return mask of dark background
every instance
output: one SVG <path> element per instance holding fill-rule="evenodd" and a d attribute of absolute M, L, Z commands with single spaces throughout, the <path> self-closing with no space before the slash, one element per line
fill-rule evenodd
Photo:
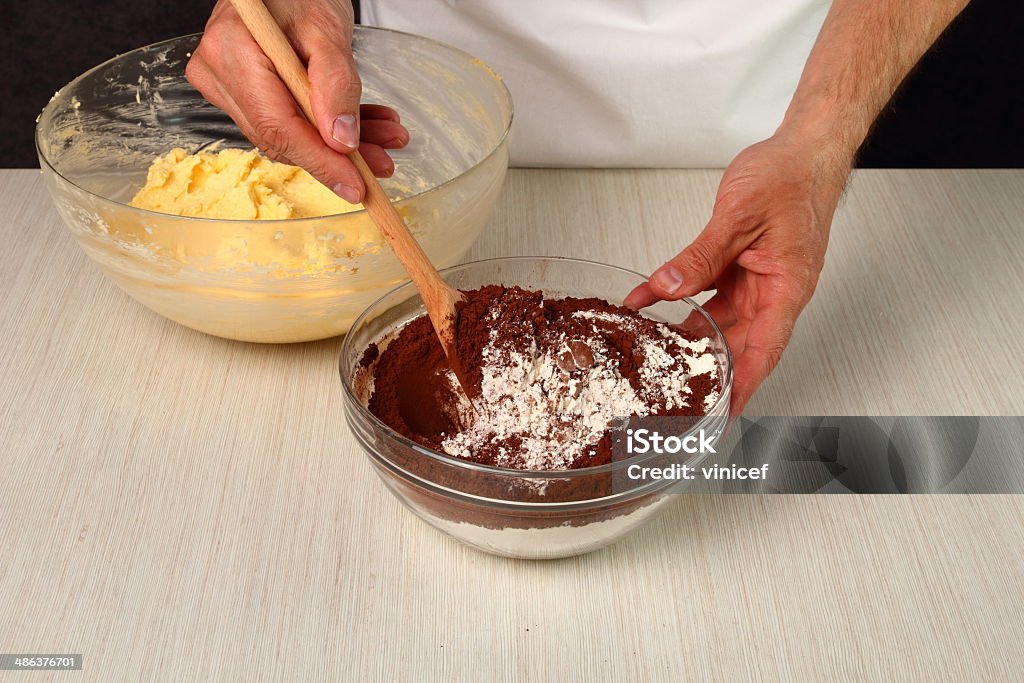
<path fill-rule="evenodd" d="M 862 149 L 858 165 L 865 167 L 1024 167 L 1024 89 L 1021 77 L 1024 67 L 1021 30 L 1024 25 L 1024 4 L 1002 0 L 974 0 L 911 74 L 882 116 Z M 116 0 L 108 2 L 39 0 L 34 2 L 0 0 L 0 80 L 9 94 L 0 104 L 0 167 L 37 167 L 32 135 L 35 117 L 55 90 L 89 68 L 118 53 L 173 36 L 201 31 L 213 2 L 209 0 L 177 0 L 163 3 Z"/>

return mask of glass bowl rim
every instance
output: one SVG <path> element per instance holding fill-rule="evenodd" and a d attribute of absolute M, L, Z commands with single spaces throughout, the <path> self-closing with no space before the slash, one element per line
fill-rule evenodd
<path fill-rule="evenodd" d="M 389 427 L 373 414 L 359 399 L 343 364 L 346 355 L 351 352 L 352 338 L 351 330 L 357 329 L 385 299 L 404 290 L 414 290 L 412 281 L 406 281 L 382 295 L 367 307 L 354 321 L 344 338 L 339 355 L 339 373 L 346 400 L 354 405 L 359 414 L 386 435 L 406 447 L 445 465 L 491 475 L 507 477 L 512 476 L 525 479 L 575 478 L 622 470 L 659 455 L 638 454 L 625 459 L 601 465 L 575 469 L 545 470 L 524 470 L 486 465 L 458 458 L 426 447 L 408 438 Z M 536 261 L 594 266 L 646 279 L 641 273 L 622 267 L 590 260 L 557 256 L 510 256 L 474 260 L 440 270 L 441 275 L 472 266 L 501 262 Z M 685 302 L 704 317 L 721 340 L 725 353 L 725 377 L 719 397 L 708 411 L 712 412 L 731 397 L 733 378 L 733 361 L 731 349 L 723 331 L 710 315 L 690 297 L 683 297 L 677 301 Z M 692 428 L 697 429 L 711 421 L 728 415 L 721 416 L 704 414 Z"/>
<path fill-rule="evenodd" d="M 44 116 L 58 98 L 59 94 L 100 70 L 137 53 L 201 36 L 205 32 L 195 32 L 151 43 L 114 56 L 90 68 L 61 87 L 42 109 L 35 125 L 34 141 L 37 156 L 53 174 L 78 190 L 104 203 L 113 205 L 119 209 L 137 213 L 146 216 L 170 217 L 194 224 L 235 224 L 254 223 L 274 225 L 305 223 L 367 213 L 365 208 L 354 211 L 315 217 L 255 220 L 247 219 L 231 219 L 182 216 L 135 207 L 86 189 L 57 170 L 43 152 L 40 141 L 42 133 L 41 124 Z M 448 186 L 485 164 L 500 151 L 508 140 L 514 117 L 514 105 L 511 94 L 503 78 L 487 63 L 462 49 L 441 41 L 405 31 L 361 25 L 355 25 L 355 33 L 389 33 L 415 39 L 456 53 L 487 70 L 501 87 L 507 109 L 503 132 L 491 150 L 475 163 L 443 182 L 393 202 L 397 207 L 417 198 Z"/>

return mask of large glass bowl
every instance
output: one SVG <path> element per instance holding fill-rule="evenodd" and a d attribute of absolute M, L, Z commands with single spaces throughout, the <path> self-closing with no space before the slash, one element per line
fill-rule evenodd
<path fill-rule="evenodd" d="M 247 341 L 290 342 L 314 340 L 345 333 L 360 310 L 407 277 L 386 246 L 357 242 L 352 235 L 377 233 L 366 211 L 328 217 L 274 221 L 234 221 L 179 217 L 132 208 L 127 204 L 144 182 L 151 160 L 177 146 L 192 152 L 223 139 L 222 146 L 252 148 L 227 116 L 205 101 L 184 79 L 185 66 L 201 35 L 190 35 L 143 47 L 101 64 L 68 84 L 53 97 L 38 119 L 36 142 L 43 175 L 57 207 L 76 240 L 102 271 L 135 299 L 163 316 L 209 334 Z M 441 267 L 456 264 L 483 229 L 501 188 L 508 163 L 507 134 L 512 118 L 512 101 L 503 83 L 485 64 L 462 51 L 419 36 L 357 26 L 352 46 L 364 87 L 364 101 L 387 104 L 399 111 L 412 139 L 407 149 L 393 152 L 397 173 L 383 184 L 434 263 Z"/>
<path fill-rule="evenodd" d="M 636 456 L 596 467 L 556 471 L 523 471 L 487 466 L 461 460 L 424 447 L 398 434 L 370 413 L 366 406 L 372 390 L 362 360 L 367 346 L 391 335 L 412 319 L 424 314 L 423 302 L 408 283 L 393 290 L 370 306 L 355 322 L 343 343 L 339 362 L 347 422 L 384 483 L 411 511 L 442 532 L 485 552 L 522 559 L 560 558 L 585 553 L 612 543 L 656 516 L 680 485 L 669 480 L 647 482 L 630 480 L 625 474 L 629 465 L 653 465 L 660 456 Z M 491 283 L 542 290 L 546 296 L 598 297 L 616 304 L 645 277 L 638 273 L 604 264 L 564 258 L 516 257 L 472 262 L 442 271 L 444 279 L 459 289 L 474 289 Z M 727 343 L 714 321 L 691 299 L 660 303 L 644 310 L 645 315 L 674 325 L 701 338 L 707 337 L 718 362 L 722 384 L 721 396 L 704 417 L 694 422 L 687 433 L 703 432 L 717 439 L 727 424 L 732 381 L 732 363 Z M 700 456 L 686 462 L 695 467 Z"/>

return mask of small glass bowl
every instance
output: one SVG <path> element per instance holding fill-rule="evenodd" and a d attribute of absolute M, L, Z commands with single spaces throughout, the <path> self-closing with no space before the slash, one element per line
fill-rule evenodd
<path fill-rule="evenodd" d="M 365 210 L 335 216 L 281 220 L 221 220 L 175 216 L 134 208 L 128 203 L 145 182 L 151 160 L 177 146 L 193 153 L 219 142 L 222 147 L 252 148 L 227 116 L 203 98 L 185 79 L 185 67 L 201 36 L 197 34 L 168 40 L 122 54 L 76 78 L 54 95 L 37 120 L 36 141 L 42 174 L 56 206 L 77 242 L 102 271 L 132 297 L 161 315 L 202 332 L 243 341 L 266 342 L 309 341 L 343 334 L 363 308 L 407 278 Z M 426 38 L 382 29 L 356 27 L 352 48 L 363 82 L 363 101 L 391 105 L 399 112 L 411 138 L 407 148 L 393 151 L 395 175 L 381 182 L 430 258 L 441 267 L 458 263 L 484 227 L 502 187 L 508 163 L 508 134 L 513 104 L 504 83 L 484 64 L 463 51 Z"/>
<path fill-rule="evenodd" d="M 522 471 L 476 464 L 423 447 L 389 428 L 366 409 L 370 391 L 361 362 L 365 349 L 426 312 L 411 284 L 404 284 L 377 300 L 355 321 L 341 348 L 340 369 L 347 422 L 385 484 L 410 510 L 431 525 L 458 540 L 488 553 L 520 559 L 551 559 L 587 553 L 612 543 L 653 518 L 667 502 L 672 481 L 633 482 L 623 476 L 629 465 L 652 463 L 657 456 L 636 456 L 597 467 L 552 471 Z M 544 292 L 547 297 L 598 297 L 616 304 L 645 277 L 638 273 L 609 265 L 573 259 L 545 257 L 513 257 L 472 262 L 441 271 L 445 280 L 460 290 L 475 289 L 488 284 L 515 285 Z M 719 365 L 722 389 L 720 398 L 688 432 L 719 436 L 727 425 L 732 381 L 732 362 L 726 340 L 713 320 L 691 299 L 659 303 L 645 310 L 646 316 L 667 322 L 699 337 L 708 337 Z M 699 455 L 686 463 L 696 465 Z"/>

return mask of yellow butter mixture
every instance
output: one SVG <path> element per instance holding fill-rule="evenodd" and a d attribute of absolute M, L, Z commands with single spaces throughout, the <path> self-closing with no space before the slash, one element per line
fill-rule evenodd
<path fill-rule="evenodd" d="M 270 160 L 255 150 L 231 149 L 213 150 L 190 154 L 179 147 L 154 160 L 148 172 L 147 181 L 130 202 L 132 206 L 173 215 L 222 219 L 249 220 L 267 220 L 327 216 L 360 210 L 363 206 L 346 202 L 301 168 Z"/>

